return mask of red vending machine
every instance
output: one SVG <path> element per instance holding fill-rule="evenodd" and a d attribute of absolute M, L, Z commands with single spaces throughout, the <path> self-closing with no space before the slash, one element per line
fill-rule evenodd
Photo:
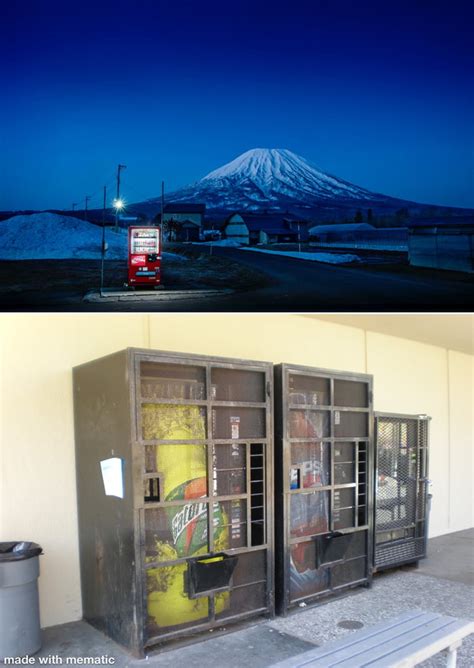
<path fill-rule="evenodd" d="M 159 227 L 137 227 L 133 226 L 129 228 L 128 237 L 128 285 L 131 287 L 148 285 L 157 286 L 161 284 L 161 231 Z"/>

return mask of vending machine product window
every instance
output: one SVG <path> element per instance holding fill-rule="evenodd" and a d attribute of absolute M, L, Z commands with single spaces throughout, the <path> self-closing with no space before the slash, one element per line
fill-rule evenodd
<path fill-rule="evenodd" d="M 376 452 L 374 520 L 375 533 L 374 548 L 374 564 L 376 571 L 411 562 L 416 562 L 426 554 L 429 509 L 428 474 L 429 417 L 425 415 L 407 415 L 391 413 L 375 413 L 375 434 Z"/>
<path fill-rule="evenodd" d="M 128 231 L 128 285 L 131 287 L 146 286 L 146 285 L 157 286 L 161 284 L 161 231 L 159 227 L 153 226 L 139 227 L 135 226 L 131 226 Z"/>
<path fill-rule="evenodd" d="M 74 369 L 77 475 L 81 564 L 84 618 L 141 657 L 147 648 L 252 616 L 273 613 L 273 595 L 272 366 L 266 363 L 130 349 Z M 98 462 L 108 457 L 122 457 L 124 474 L 123 499 L 105 496 Z"/>
<path fill-rule="evenodd" d="M 292 607 L 304 602 L 313 601 L 351 586 L 370 583 L 372 571 L 372 482 L 373 458 L 372 435 L 372 376 L 353 374 L 282 364 L 275 368 L 275 458 L 276 578 L 277 608 L 283 615 Z"/>

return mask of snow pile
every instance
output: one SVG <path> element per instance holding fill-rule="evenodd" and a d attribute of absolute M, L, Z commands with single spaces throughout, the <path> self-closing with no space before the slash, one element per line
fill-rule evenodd
<path fill-rule="evenodd" d="M 102 228 L 74 217 L 60 215 L 54 213 L 44 212 L 28 215 L 15 216 L 0 223 L 0 258 L 12 260 L 29 259 L 101 259 Z M 106 255 L 106 259 L 126 259 L 127 247 L 127 234 L 123 231 L 116 233 L 106 228 L 106 241 L 108 248 Z"/>
<path fill-rule="evenodd" d="M 219 240 L 210 242 L 199 242 L 197 245 L 225 247 L 239 247 L 239 249 L 241 245 L 238 241 L 231 239 L 221 239 L 223 240 Z"/>
<path fill-rule="evenodd" d="M 317 252 L 313 253 L 309 252 L 283 251 L 273 251 L 265 249 L 260 249 L 253 247 L 243 247 L 242 250 L 285 256 L 302 260 L 307 260 L 326 263 L 336 264 L 356 262 L 360 262 L 360 258 L 356 255 L 350 254 L 341 254 L 321 253 Z"/>
<path fill-rule="evenodd" d="M 101 259 L 102 228 L 74 217 L 60 215 L 54 213 L 44 212 L 28 215 L 21 215 L 15 216 L 0 223 L 0 259 L 9 260 L 36 259 Z M 128 231 L 122 228 L 117 232 L 110 228 L 105 228 L 105 238 L 107 249 L 105 256 L 106 260 L 123 260 L 127 259 L 128 237 Z M 183 256 L 172 253 L 163 253 L 163 257 L 170 260 L 187 261 Z"/>

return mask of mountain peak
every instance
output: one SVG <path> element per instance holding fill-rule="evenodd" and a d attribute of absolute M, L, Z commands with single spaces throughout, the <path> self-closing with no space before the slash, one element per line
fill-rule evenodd
<path fill-rule="evenodd" d="M 294 166 L 301 162 L 306 168 L 312 167 L 309 163 L 299 156 L 287 149 L 269 148 L 253 148 L 243 153 L 230 162 L 211 172 L 204 177 L 203 181 L 239 176 L 260 180 L 260 185 L 264 185 L 283 172 L 291 171 Z"/>
<path fill-rule="evenodd" d="M 226 164 L 212 171 L 199 181 L 172 193 L 168 197 L 170 202 L 205 202 L 208 209 L 239 210 L 287 210 L 291 207 L 310 208 L 331 205 L 336 202 L 354 205 L 374 200 L 374 194 L 364 189 L 321 171 L 312 163 L 288 149 L 278 148 L 251 148 Z"/>

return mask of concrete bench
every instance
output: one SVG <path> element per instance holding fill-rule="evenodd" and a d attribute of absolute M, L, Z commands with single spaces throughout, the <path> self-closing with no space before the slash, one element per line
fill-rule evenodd
<path fill-rule="evenodd" d="M 409 668 L 416 665 L 443 650 L 448 649 L 447 668 L 454 668 L 456 664 L 456 653 L 464 638 L 474 632 L 474 622 L 457 619 L 439 614 L 419 611 L 412 611 L 363 630 L 352 633 L 322 646 L 275 664 L 272 668 L 329 668 L 333 666 L 340 668 Z"/>

